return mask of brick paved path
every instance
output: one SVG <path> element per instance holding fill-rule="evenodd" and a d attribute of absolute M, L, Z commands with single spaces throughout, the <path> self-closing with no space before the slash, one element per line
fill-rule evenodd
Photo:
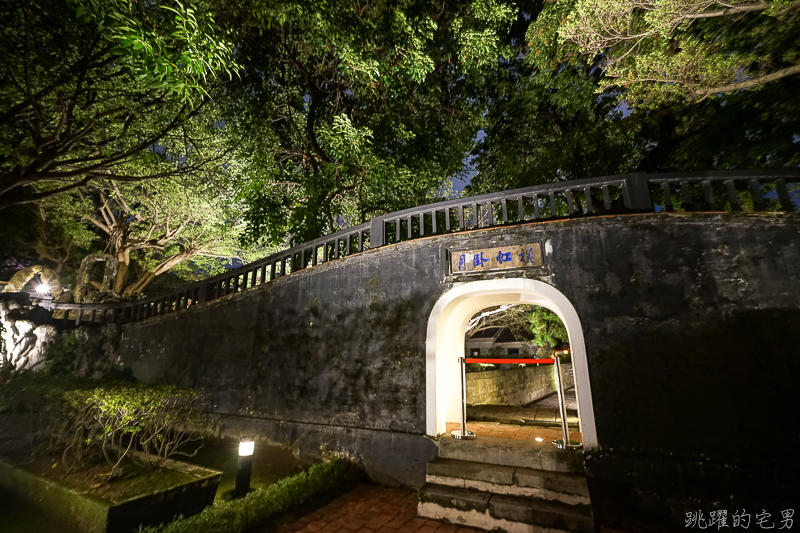
<path fill-rule="evenodd" d="M 365 533 L 369 532 L 426 533 L 486 533 L 472 528 L 447 524 L 433 520 L 417 517 L 417 495 L 413 490 L 369 484 L 364 484 L 335 500 L 326 506 L 296 521 L 279 528 L 277 533 L 349 533 L 354 532 Z"/>

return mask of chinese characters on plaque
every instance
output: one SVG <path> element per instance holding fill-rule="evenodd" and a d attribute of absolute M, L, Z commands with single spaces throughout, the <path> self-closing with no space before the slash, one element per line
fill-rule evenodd
<path fill-rule="evenodd" d="M 457 251 L 451 252 L 451 269 L 452 273 L 483 271 L 542 266 L 541 244 L 537 243 L 518 246 L 508 246 L 475 250 Z"/>

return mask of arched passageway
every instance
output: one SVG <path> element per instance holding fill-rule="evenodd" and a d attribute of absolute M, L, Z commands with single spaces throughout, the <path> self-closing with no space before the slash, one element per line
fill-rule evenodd
<path fill-rule="evenodd" d="M 574 307 L 562 293 L 548 284 L 534 280 L 519 278 L 508 278 L 469 282 L 458 285 L 441 296 L 435 305 L 428 321 L 426 344 L 426 433 L 433 436 L 445 433 L 447 421 L 455 422 L 460 420 L 460 371 L 457 359 L 464 354 L 464 332 L 470 318 L 477 312 L 488 307 L 509 304 L 530 304 L 542 306 L 556 313 L 566 326 L 572 353 L 579 416 L 584 445 L 587 449 L 597 447 L 597 441 L 584 339 L 580 321 Z"/>

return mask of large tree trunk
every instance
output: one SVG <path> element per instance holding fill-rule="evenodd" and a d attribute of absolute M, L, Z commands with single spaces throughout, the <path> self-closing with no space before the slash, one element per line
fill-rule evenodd
<path fill-rule="evenodd" d="M 168 271 L 184 261 L 200 253 L 198 249 L 190 249 L 179 253 L 167 259 L 161 263 L 154 269 L 140 276 L 136 283 L 125 288 L 122 296 L 129 297 L 141 293 L 150 283 L 155 277 Z"/>
<path fill-rule="evenodd" d="M 130 252 L 128 251 L 117 254 L 118 264 L 118 268 L 113 289 L 115 293 L 122 294 L 125 287 L 125 282 L 130 264 Z"/>
<path fill-rule="evenodd" d="M 140 276 L 136 283 L 125 288 L 122 294 L 123 297 L 129 297 L 142 292 L 147 286 L 153 280 L 156 275 L 151 272 L 146 272 L 141 276 Z"/>

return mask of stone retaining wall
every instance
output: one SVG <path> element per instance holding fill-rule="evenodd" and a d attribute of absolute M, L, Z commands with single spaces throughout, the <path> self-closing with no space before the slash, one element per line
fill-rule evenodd
<path fill-rule="evenodd" d="M 522 406 L 541 398 L 557 390 L 554 365 L 539 365 L 470 373 L 466 373 L 466 392 L 468 405 L 503 405 Z M 572 365 L 561 365 L 564 372 L 564 385 L 567 389 L 573 385 Z"/>
<path fill-rule="evenodd" d="M 800 368 L 796 339 L 800 337 L 800 215 L 664 213 L 648 215 L 581 218 L 427 237 L 372 250 L 318 266 L 218 300 L 123 326 L 119 364 L 140 381 L 203 388 L 209 395 L 211 413 L 219 419 L 221 433 L 235 437 L 249 435 L 290 447 L 301 456 L 331 452 L 360 457 L 375 480 L 418 487 L 425 483 L 425 466 L 438 452 L 436 442 L 426 435 L 426 421 L 432 409 L 426 397 L 428 324 L 438 298 L 460 283 L 499 278 L 529 278 L 554 286 L 575 307 L 584 339 L 598 445 L 583 452 L 597 525 L 628 530 L 627 515 L 648 531 L 684 530 L 686 511 L 719 509 L 765 509 L 775 517 L 796 505 L 798 458 L 793 446 L 764 448 L 764 436 L 752 427 L 779 427 L 785 442 L 800 439 L 800 418 L 796 417 L 797 378 Z M 447 254 L 537 242 L 544 250 L 542 267 L 450 275 Z M 769 398 L 767 409 L 762 402 L 741 401 L 745 398 Z"/>

